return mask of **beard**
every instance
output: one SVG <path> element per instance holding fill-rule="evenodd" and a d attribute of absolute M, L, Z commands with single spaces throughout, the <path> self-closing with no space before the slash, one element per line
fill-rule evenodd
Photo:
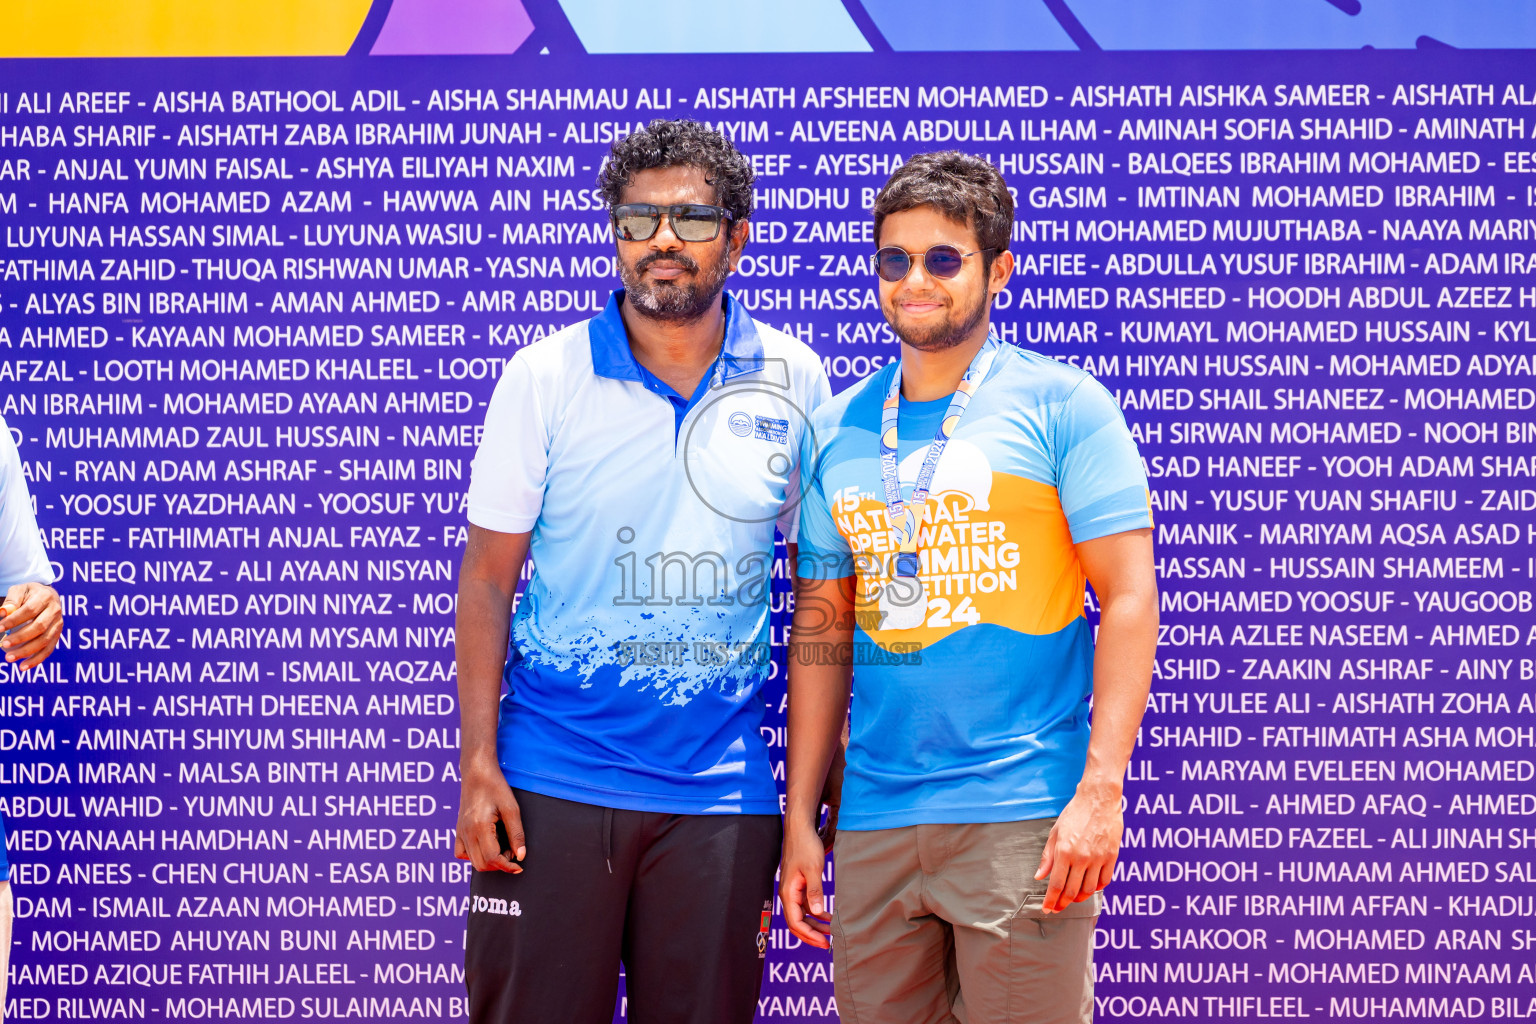
<path fill-rule="evenodd" d="M 979 297 L 967 305 L 953 306 L 943 318 L 918 326 L 898 320 L 894 300 L 883 311 L 895 334 L 906 344 L 919 351 L 940 351 L 957 346 L 970 338 L 987 314 L 990 296 L 984 283 Z"/>
<path fill-rule="evenodd" d="M 626 299 L 637 312 L 651 319 L 671 323 L 686 323 L 698 321 L 716 306 L 729 270 L 729 245 L 721 246 L 719 258 L 704 268 L 684 252 L 650 252 L 631 266 L 619 259 L 619 275 L 626 289 Z M 675 280 L 646 283 L 643 272 L 661 260 L 683 267 L 694 275 L 689 285 Z"/>

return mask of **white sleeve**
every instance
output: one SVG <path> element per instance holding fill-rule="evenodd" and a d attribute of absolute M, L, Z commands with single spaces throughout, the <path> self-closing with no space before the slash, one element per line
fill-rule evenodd
<path fill-rule="evenodd" d="M 532 530 L 541 512 L 548 465 L 550 439 L 538 383 L 522 354 L 510 359 L 490 401 L 481 442 L 471 468 L 471 479 L 468 494 L 468 518 L 471 524 L 501 533 L 524 533 Z"/>
<path fill-rule="evenodd" d="M 779 532 L 788 544 L 797 543 L 800 514 L 802 468 L 797 457 L 786 488 L 786 500 L 776 521 Z M 813 371 L 797 398 L 803 418 L 800 428 L 802 432 L 809 431 L 811 416 L 817 408 L 831 397 L 829 381 L 820 363 L 816 360 Z M 794 451 L 803 452 L 807 448 L 796 440 Z"/>
<path fill-rule="evenodd" d="M 0 598 L 10 586 L 30 582 L 52 584 L 54 576 L 39 534 L 28 489 L 12 434 L 4 419 L 0 417 Z"/>

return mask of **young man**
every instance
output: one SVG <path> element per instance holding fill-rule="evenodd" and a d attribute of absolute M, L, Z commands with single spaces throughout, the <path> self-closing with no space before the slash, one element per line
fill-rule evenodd
<path fill-rule="evenodd" d="M 834 956 L 839 1011 L 857 1024 L 1059 1022 L 1091 1020 L 1091 935 L 1100 891 L 1111 880 L 1122 831 L 1121 786 L 1149 689 L 1158 617 L 1146 480 L 1123 417 L 1105 389 L 1076 368 L 1000 343 L 989 331 L 989 305 L 1011 277 L 1012 200 L 1000 173 L 979 158 L 948 152 L 916 156 L 892 175 L 873 207 L 882 310 L 901 341 L 901 359 L 825 404 L 811 419 L 819 452 L 807 447 L 799 556 L 800 585 L 791 644 L 786 830 L 781 886 L 787 924 L 809 944 L 827 945 L 817 801 L 848 706 L 852 662 L 851 729 L 839 822 Z M 1097 649 L 1083 612 L 1085 578 L 1102 607 Z M 851 659 L 823 657 L 828 643 L 853 646 Z"/>
<path fill-rule="evenodd" d="M 607 1024 L 613 1017 L 620 963 L 624 965 L 630 1019 L 643 1024 L 747 1024 L 754 1016 L 781 833 L 778 799 L 760 726 L 764 707 L 758 691 L 768 674 L 769 594 L 777 523 L 792 544 L 798 500 L 798 454 L 805 416 L 830 393 L 818 360 L 805 344 L 754 321 L 722 288 L 748 240 L 753 178 L 750 165 L 722 135 L 692 121 L 657 122 L 616 144 L 599 180 L 611 210 L 623 286 L 601 314 L 516 353 L 492 398 L 469 492 L 469 539 L 462 565 L 457 627 L 463 776 L 456 854 L 475 863 L 465 961 L 473 1022 Z M 515 587 L 529 556 L 536 567 L 513 617 Z"/>

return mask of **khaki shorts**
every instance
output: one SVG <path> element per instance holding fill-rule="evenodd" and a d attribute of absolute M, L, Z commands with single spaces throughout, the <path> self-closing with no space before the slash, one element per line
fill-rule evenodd
<path fill-rule="evenodd" d="M 1086 1024 L 1092 1020 L 1092 942 L 1100 895 L 1048 916 L 1040 908 L 1047 882 L 1033 879 L 1054 819 L 1003 823 L 917 826 L 873 831 L 839 831 L 835 841 L 836 889 L 833 942 L 837 1004 L 844 1024 Z"/>

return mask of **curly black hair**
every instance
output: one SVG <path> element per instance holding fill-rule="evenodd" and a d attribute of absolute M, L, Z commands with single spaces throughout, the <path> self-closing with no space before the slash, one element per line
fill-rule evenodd
<path fill-rule="evenodd" d="M 610 208 L 618 204 L 623 191 L 638 171 L 679 166 L 696 166 L 704 171 L 706 180 L 716 190 L 716 202 L 730 213 L 734 225 L 749 220 L 753 210 L 753 171 L 750 163 L 724 135 L 702 123 L 690 119 L 658 120 L 651 121 L 644 129 L 615 142 L 598 178 L 601 193 Z"/>
<path fill-rule="evenodd" d="M 983 250 L 993 250 L 983 255 L 983 266 L 988 268 L 997 254 L 1008 251 L 1015 211 L 1014 201 L 1000 172 L 986 160 L 954 150 L 916 154 L 895 170 L 877 196 L 873 208 L 875 238 L 877 245 L 884 219 L 892 214 L 924 206 L 932 207 L 949 219 L 972 227 Z"/>

